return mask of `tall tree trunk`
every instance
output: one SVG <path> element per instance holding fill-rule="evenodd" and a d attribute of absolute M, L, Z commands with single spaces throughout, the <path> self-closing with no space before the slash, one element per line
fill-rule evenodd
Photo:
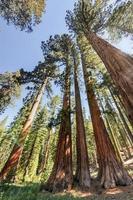
<path fill-rule="evenodd" d="M 97 150 L 98 155 L 99 171 L 99 178 L 101 182 L 101 185 L 105 188 L 112 188 L 116 186 L 117 185 L 128 185 L 132 183 L 132 179 L 124 168 L 122 164 L 117 158 L 117 156 L 113 146 L 109 137 L 103 120 L 101 114 L 96 98 L 95 94 L 93 90 L 93 84 L 91 80 L 89 79 L 89 75 L 87 72 L 86 64 L 81 50 L 82 63 L 84 76 L 87 94 L 90 110 L 92 121 Z"/>
<path fill-rule="evenodd" d="M 89 162 L 87 148 L 86 139 L 84 123 L 82 109 L 80 93 L 78 81 L 77 74 L 77 69 L 76 60 L 74 56 L 73 55 L 74 63 L 74 76 L 75 94 L 76 114 L 76 133 L 77 157 L 77 164 L 76 175 L 75 177 L 79 184 L 82 188 L 82 189 L 89 188 L 90 186 L 90 179 Z"/>
<path fill-rule="evenodd" d="M 132 125 L 133 123 L 133 72 L 133 58 L 127 54 L 124 53 L 118 49 L 114 47 L 106 41 L 96 35 L 95 33 L 88 31 L 85 35 L 94 49 L 100 57 L 105 65 L 112 78 L 113 79 L 115 84 L 119 90 L 123 100 L 124 105 L 131 123 Z"/>
<path fill-rule="evenodd" d="M 25 123 L 18 140 L 17 144 L 15 144 L 11 153 L 5 165 L 0 173 L 0 178 L 1 180 L 5 179 L 7 175 L 10 171 L 12 169 L 17 166 L 18 162 L 23 150 L 23 145 L 24 147 L 25 140 L 28 134 L 35 116 L 43 94 L 45 88 L 48 80 L 48 78 L 46 78 L 40 89 L 31 109 L 31 111 Z"/>
<path fill-rule="evenodd" d="M 71 127 L 70 108 L 70 67 L 68 63 L 68 61 L 66 65 L 65 85 L 65 89 L 64 93 L 63 102 L 62 117 L 61 122 L 57 147 L 54 164 L 51 174 L 46 184 L 44 185 L 42 185 L 41 189 L 43 189 L 43 188 L 49 191 L 54 192 L 61 191 L 65 189 L 70 190 L 72 187 L 73 180 L 72 167 L 72 151 L 71 132 Z"/>

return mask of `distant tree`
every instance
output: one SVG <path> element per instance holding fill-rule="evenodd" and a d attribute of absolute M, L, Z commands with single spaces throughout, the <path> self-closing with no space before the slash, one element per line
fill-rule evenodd
<path fill-rule="evenodd" d="M 42 173 L 42 171 L 45 175 L 45 172 L 47 164 L 49 158 L 50 150 L 49 152 L 51 140 L 53 130 L 52 132 L 52 130 L 54 127 L 55 129 L 58 124 L 59 126 L 58 112 L 60 109 L 60 102 L 61 104 L 59 96 L 55 95 L 57 96 L 52 97 L 52 98 L 48 104 L 47 103 L 48 107 L 48 111 L 49 115 L 47 118 L 47 126 L 46 124 L 47 132 L 48 132 L 47 135 L 47 140 L 43 142 L 45 143 L 43 147 L 42 155 L 40 164 L 38 168 L 38 174 Z"/>

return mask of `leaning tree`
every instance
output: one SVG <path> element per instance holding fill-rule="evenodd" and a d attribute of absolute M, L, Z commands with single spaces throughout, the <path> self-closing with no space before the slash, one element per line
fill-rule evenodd
<path fill-rule="evenodd" d="M 34 100 L 33 100 L 31 109 L 29 114 L 26 119 L 21 132 L 18 139 L 16 144 L 14 146 L 10 155 L 1 172 L 0 173 L 0 178 L 1 180 L 5 179 L 7 175 L 11 169 L 17 166 L 19 160 L 22 153 L 25 141 L 29 132 L 29 130 L 31 127 L 36 114 L 40 103 L 45 90 L 47 85 L 48 85 L 49 80 L 53 74 L 55 70 L 56 66 L 54 65 L 48 65 L 45 67 L 44 67 L 45 65 L 43 64 L 42 63 L 43 69 L 43 76 L 40 73 L 40 77 L 43 78 L 41 82 L 37 88 L 37 93 L 35 96 Z M 39 82 L 40 80 L 38 76 Z"/>

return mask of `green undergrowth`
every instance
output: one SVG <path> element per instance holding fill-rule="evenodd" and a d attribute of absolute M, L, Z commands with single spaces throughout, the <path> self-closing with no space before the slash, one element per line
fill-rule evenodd
<path fill-rule="evenodd" d="M 107 195 L 103 194 L 97 195 L 99 194 L 93 194 L 92 196 L 84 197 L 78 197 L 78 194 L 75 190 L 75 194 L 68 194 L 64 193 L 54 194 L 46 192 L 40 192 L 40 184 L 34 183 L 35 184 L 26 183 L 24 184 L 1 184 L 0 187 L 0 200 L 133 200 L 133 196 L 132 187 L 130 187 L 130 190 L 127 186 L 126 190 L 122 191 L 119 195 L 117 192 L 113 194 L 109 194 Z M 120 190 L 119 187 L 118 189 Z"/>
<path fill-rule="evenodd" d="M 80 200 L 84 198 L 71 197 L 73 196 L 70 195 L 57 195 L 49 193 L 44 193 L 39 191 L 39 184 L 29 184 L 25 185 L 1 185 L 0 188 L 0 200 Z"/>

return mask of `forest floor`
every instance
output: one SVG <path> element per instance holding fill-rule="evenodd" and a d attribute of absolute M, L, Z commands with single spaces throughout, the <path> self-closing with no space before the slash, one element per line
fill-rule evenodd
<path fill-rule="evenodd" d="M 98 182 L 95 178 L 93 181 L 92 179 L 92 185 L 89 191 L 84 192 L 79 190 L 80 189 L 75 186 L 70 192 L 66 192 L 54 194 L 44 191 L 40 192 L 40 184 L 36 183 L 13 184 L 0 184 L 0 200 L 133 200 L 133 185 L 124 187 L 117 187 L 113 189 L 108 189 L 106 190 L 100 187 Z M 131 176 L 133 176 L 133 159 L 129 159 L 129 160 L 125 162 L 125 166 L 129 171 Z"/>
<path fill-rule="evenodd" d="M 71 190 L 69 193 L 67 192 L 55 194 L 52 194 L 44 191 L 42 192 L 39 191 L 39 185 L 37 184 L 13 185 L 15 184 L 9 185 L 5 184 L 7 185 L 1 185 L 0 188 L 0 200 L 133 200 L 133 185 L 131 186 L 123 187 L 119 187 L 112 189 L 105 190 L 97 188 L 96 187 L 94 191 L 93 187 L 90 191 L 86 192 L 82 192 L 77 189 L 79 188 Z"/>

